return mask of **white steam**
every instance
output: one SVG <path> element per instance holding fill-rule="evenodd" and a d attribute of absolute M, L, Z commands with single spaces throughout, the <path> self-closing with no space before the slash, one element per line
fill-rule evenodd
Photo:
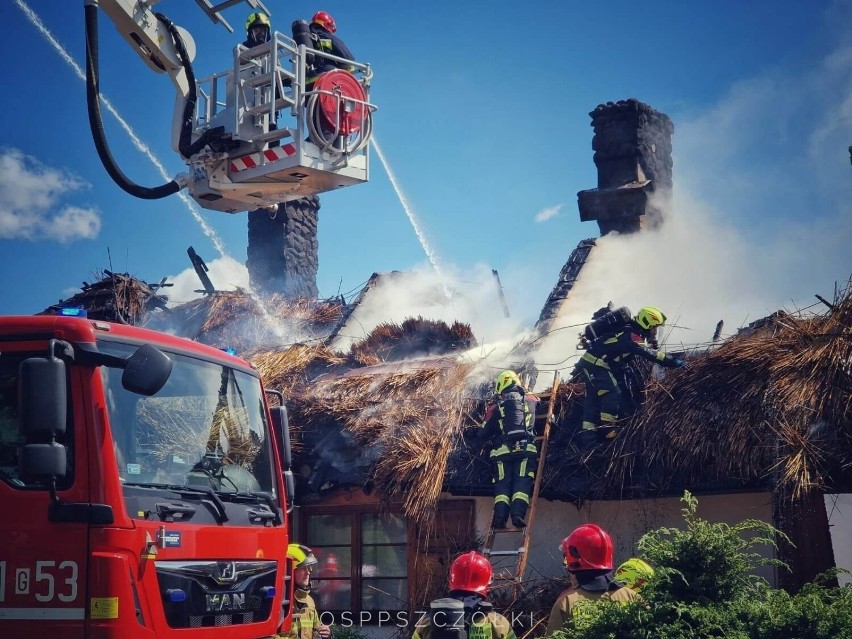
<path fill-rule="evenodd" d="M 240 288 L 246 290 L 250 284 L 247 267 L 228 256 L 215 259 L 207 264 L 209 270 L 206 274 L 217 291 L 231 291 Z M 203 296 L 203 286 L 201 281 L 193 268 L 188 268 L 177 275 L 167 277 L 173 286 L 162 291 L 168 296 L 170 306 L 179 305 Z"/>
<path fill-rule="evenodd" d="M 350 317 L 332 346 L 336 349 L 346 351 L 354 343 L 363 339 L 380 323 L 401 323 L 412 316 L 451 324 L 456 321 L 469 324 L 479 342 L 496 340 L 518 333 L 522 328 L 519 321 L 511 317 L 506 319 L 500 299 L 497 282 L 489 268 L 479 264 L 470 272 L 462 272 L 445 266 L 440 275 L 433 269 L 423 265 L 410 271 L 383 274 Z M 447 286 L 453 291 L 449 299 L 445 292 Z"/>

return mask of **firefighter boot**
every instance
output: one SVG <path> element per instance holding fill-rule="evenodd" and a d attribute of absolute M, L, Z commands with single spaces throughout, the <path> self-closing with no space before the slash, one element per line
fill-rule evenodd
<path fill-rule="evenodd" d="M 510 509 L 509 504 L 499 500 L 494 506 L 492 521 L 492 528 L 497 529 L 506 529 L 510 513 Z"/>
<path fill-rule="evenodd" d="M 586 449 L 590 448 L 596 444 L 598 440 L 598 436 L 597 429 L 582 429 L 577 433 L 576 438 L 577 446 L 581 449 Z"/>

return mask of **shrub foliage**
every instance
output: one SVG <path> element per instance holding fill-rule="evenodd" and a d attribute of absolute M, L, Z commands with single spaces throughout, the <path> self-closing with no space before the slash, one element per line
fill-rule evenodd
<path fill-rule="evenodd" d="M 723 637 L 729 639 L 834 639 L 852 636 L 852 587 L 827 588 L 817 583 L 809 584 L 795 595 L 773 588 L 754 571 L 761 566 L 774 565 L 786 568 L 780 561 L 763 557 L 756 549 L 762 546 L 774 547 L 783 534 L 769 524 L 756 520 L 746 520 L 734 526 L 709 522 L 697 517 L 697 499 L 686 491 L 683 499 L 683 528 L 660 528 L 644 535 L 638 545 L 641 554 L 657 571 L 643 589 L 641 601 L 622 604 L 602 601 L 582 621 L 555 633 L 554 639 L 692 639 Z"/>

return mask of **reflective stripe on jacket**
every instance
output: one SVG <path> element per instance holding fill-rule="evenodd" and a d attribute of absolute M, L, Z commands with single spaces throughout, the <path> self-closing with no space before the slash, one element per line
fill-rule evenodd
<path fill-rule="evenodd" d="M 468 631 L 468 639 L 517 639 L 509 621 L 501 614 L 492 611 L 487 613 L 485 621 L 472 623 Z M 437 635 L 434 630 L 430 621 L 427 616 L 416 624 L 412 639 L 433 639 L 433 635 Z"/>
<path fill-rule="evenodd" d="M 314 601 L 310 594 L 300 589 L 296 589 L 294 597 L 295 601 L 294 612 L 290 631 L 279 634 L 278 637 L 282 639 L 313 639 L 315 631 L 319 629 L 322 624 Z"/>
<path fill-rule="evenodd" d="M 632 356 L 637 356 L 664 366 L 674 366 L 675 358 L 668 355 L 663 351 L 644 347 L 634 341 L 630 331 L 624 331 L 591 342 L 586 353 L 581 357 L 581 361 L 594 365 L 609 369 L 614 365 L 619 365 Z"/>

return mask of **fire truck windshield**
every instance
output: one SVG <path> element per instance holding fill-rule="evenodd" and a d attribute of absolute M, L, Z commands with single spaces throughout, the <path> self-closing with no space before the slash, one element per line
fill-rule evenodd
<path fill-rule="evenodd" d="M 163 350 L 173 362 L 172 372 L 166 385 L 153 396 L 145 397 L 126 390 L 121 384 L 122 370 L 105 366 L 100 368 L 104 385 L 110 424 L 121 481 L 126 485 L 199 488 L 220 493 L 264 493 L 275 497 L 275 484 L 272 473 L 272 454 L 260 380 L 246 372 L 214 362 Z M 98 345 L 100 352 L 127 357 L 137 346 L 101 340 Z"/>

